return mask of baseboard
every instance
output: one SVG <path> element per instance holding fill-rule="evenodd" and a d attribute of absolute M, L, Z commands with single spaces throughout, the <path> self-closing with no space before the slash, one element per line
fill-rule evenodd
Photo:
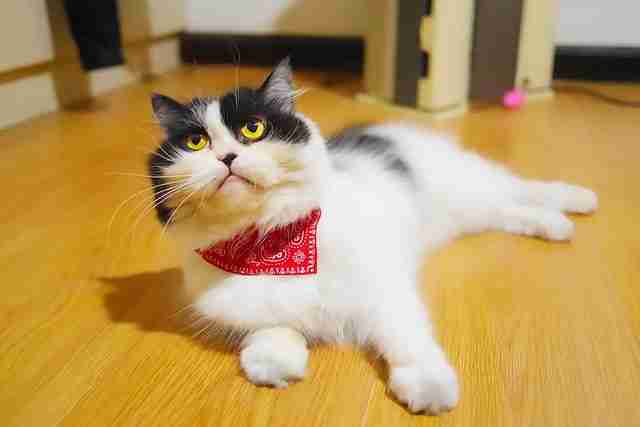
<path fill-rule="evenodd" d="M 239 63 L 245 65 L 254 65 L 271 66 L 287 55 L 291 56 L 293 65 L 297 68 L 305 68 L 361 71 L 363 67 L 364 55 L 364 39 L 357 37 L 324 37 L 289 35 L 247 35 L 204 33 L 186 33 L 181 36 L 180 48 L 182 61 L 189 64 L 206 64 Z"/>
<path fill-rule="evenodd" d="M 283 35 L 252 35 L 209 33 L 183 33 L 180 38 L 180 51 L 182 62 L 189 64 L 226 64 L 239 62 L 245 65 L 271 66 L 284 56 L 291 55 L 295 67 L 300 68 L 329 69 L 355 71 L 359 72 L 363 69 L 364 55 L 364 40 L 359 37 L 338 37 Z M 640 81 L 640 47 L 564 46 L 556 46 L 554 69 L 554 78 L 605 81 Z"/>
<path fill-rule="evenodd" d="M 428 111 L 423 109 L 405 106 L 393 103 L 378 97 L 370 95 L 366 93 L 359 93 L 355 95 L 355 100 L 365 103 L 381 106 L 392 112 L 400 113 L 404 114 L 406 118 L 416 119 L 418 121 L 432 121 L 453 118 L 462 115 L 468 111 L 468 107 L 467 103 L 436 111 Z"/>
<path fill-rule="evenodd" d="M 554 78 L 559 79 L 570 79 L 604 81 L 617 81 L 636 82 L 640 81 L 640 47 L 618 47 L 596 46 L 557 46 L 555 55 Z"/>

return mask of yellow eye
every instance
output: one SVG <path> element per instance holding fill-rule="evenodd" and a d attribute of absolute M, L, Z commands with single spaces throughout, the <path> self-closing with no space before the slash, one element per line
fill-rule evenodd
<path fill-rule="evenodd" d="M 194 151 L 198 151 L 206 147 L 209 143 L 209 139 L 207 136 L 200 134 L 195 134 L 187 137 L 186 144 L 188 148 Z"/>
<path fill-rule="evenodd" d="M 245 124 L 240 130 L 241 135 L 248 140 L 254 142 L 259 140 L 265 136 L 266 128 L 265 122 L 259 119 L 252 119 Z"/>

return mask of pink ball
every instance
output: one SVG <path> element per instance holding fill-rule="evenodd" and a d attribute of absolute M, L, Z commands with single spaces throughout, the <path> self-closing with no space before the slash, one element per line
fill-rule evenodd
<path fill-rule="evenodd" d="M 516 88 L 505 93 L 502 100 L 503 106 L 509 109 L 518 109 L 524 104 L 526 96 L 524 91 L 520 89 Z"/>

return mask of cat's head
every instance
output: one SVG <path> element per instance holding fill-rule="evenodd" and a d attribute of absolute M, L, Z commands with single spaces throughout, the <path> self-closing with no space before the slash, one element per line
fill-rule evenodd
<path fill-rule="evenodd" d="M 316 190 L 326 156 L 324 141 L 313 123 L 295 110 L 294 99 L 297 93 L 292 86 L 291 69 L 287 58 L 280 62 L 259 88 L 237 88 L 220 97 L 196 98 L 184 104 L 162 95 L 152 95 L 152 103 L 154 114 L 165 132 L 166 138 L 148 162 L 159 220 L 170 226 L 195 217 L 202 223 L 229 224 L 248 218 L 263 225 L 274 226 L 294 220 L 317 204 Z"/>

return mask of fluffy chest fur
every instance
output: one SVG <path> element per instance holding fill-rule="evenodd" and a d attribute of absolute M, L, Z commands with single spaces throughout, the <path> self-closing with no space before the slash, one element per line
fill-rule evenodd
<path fill-rule="evenodd" d="M 227 325 L 245 330 L 254 330 L 262 327 L 286 324 L 304 331 L 306 336 L 324 340 L 364 340 L 365 336 L 349 328 L 349 323 L 366 314 L 384 295 L 378 287 L 383 276 L 392 282 L 398 274 L 398 266 L 404 264 L 406 274 L 415 269 L 415 263 L 410 261 L 418 258 L 423 242 L 415 233 L 419 219 L 413 196 L 403 178 L 390 173 L 372 160 L 368 165 L 344 171 L 330 170 L 325 174 L 318 203 L 324 211 L 318 227 L 318 273 L 310 276 L 264 276 L 250 277 L 226 273 L 208 264 L 190 250 L 185 251 L 186 262 L 185 267 L 186 282 L 197 295 L 196 309 Z M 200 234 L 196 229 L 189 233 Z M 369 179 L 362 179 L 365 173 Z"/>

